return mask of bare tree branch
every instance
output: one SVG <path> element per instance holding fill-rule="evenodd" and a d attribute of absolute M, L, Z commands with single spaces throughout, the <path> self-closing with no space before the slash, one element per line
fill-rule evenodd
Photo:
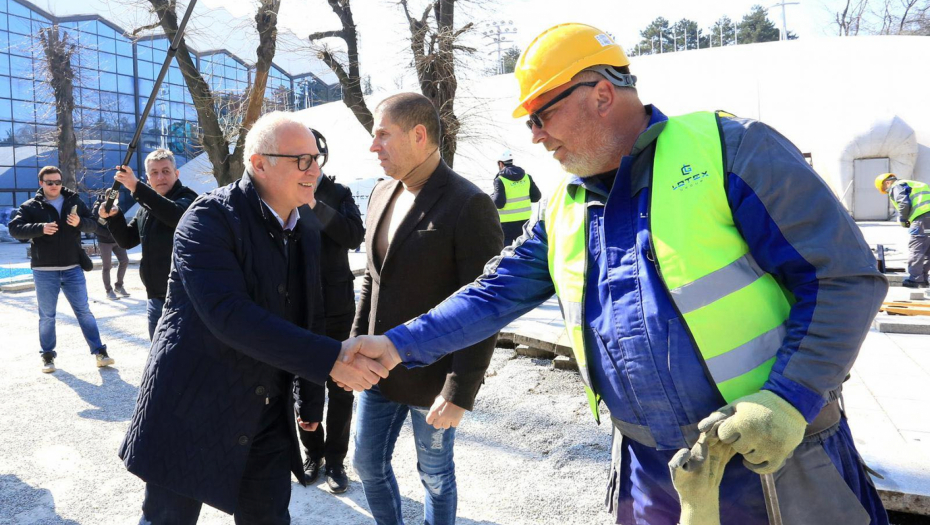
<path fill-rule="evenodd" d="M 319 32 L 309 35 L 308 40 L 312 43 L 324 38 L 341 38 L 347 46 L 347 62 L 344 66 L 336 58 L 332 50 L 324 46 L 319 49 L 318 55 L 336 75 L 343 89 L 343 102 L 352 111 L 356 118 L 370 134 L 373 127 L 373 117 L 365 102 L 360 71 L 358 45 L 358 34 L 351 8 L 351 0 L 326 0 L 340 20 L 343 29 L 338 30 Z"/>

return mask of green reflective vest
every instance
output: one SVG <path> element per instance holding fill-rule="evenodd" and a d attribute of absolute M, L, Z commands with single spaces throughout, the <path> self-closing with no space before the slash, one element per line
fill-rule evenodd
<path fill-rule="evenodd" d="M 922 182 L 900 179 L 894 183 L 895 186 L 900 185 L 905 185 L 910 187 L 911 191 L 909 196 L 910 200 L 911 210 L 910 216 L 905 220 L 912 221 L 924 214 L 930 212 L 930 186 Z M 897 204 L 892 198 L 892 203 L 897 209 Z M 890 191 L 888 196 L 891 197 Z"/>
<path fill-rule="evenodd" d="M 505 191 L 506 203 L 504 207 L 498 210 L 501 222 L 524 222 L 530 219 L 531 215 L 532 205 L 530 197 L 530 190 L 531 186 L 529 176 L 526 173 L 519 181 L 512 181 L 503 176 L 499 177 Z"/>
<path fill-rule="evenodd" d="M 785 322 L 794 298 L 756 264 L 735 225 L 727 200 L 721 135 L 715 113 L 701 112 L 669 119 L 657 141 L 650 192 L 650 228 L 657 269 L 687 331 L 703 359 L 710 378 L 727 402 L 758 391 L 767 379 L 786 334 Z M 591 410 L 598 421 L 597 405 L 601 398 L 592 390 L 583 333 L 587 256 L 587 212 L 585 188 L 579 186 L 569 192 L 567 177 L 551 195 L 544 219 L 549 243 L 549 271 L 559 298 L 568 336 L 585 385 Z"/>

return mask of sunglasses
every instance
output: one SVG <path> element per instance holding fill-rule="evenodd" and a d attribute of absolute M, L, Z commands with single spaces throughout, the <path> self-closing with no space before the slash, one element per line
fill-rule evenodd
<path fill-rule="evenodd" d="M 274 154 L 261 153 L 263 155 L 268 157 L 291 158 L 296 159 L 298 170 L 303 171 L 309 170 L 312 165 L 322 154 L 306 154 L 296 155 Z"/>
<path fill-rule="evenodd" d="M 43 180 L 42 182 L 47 185 L 50 186 L 61 186 L 63 182 L 62 180 Z"/>
<path fill-rule="evenodd" d="M 540 114 L 544 112 L 559 102 L 571 95 L 574 91 L 580 87 L 595 87 L 599 82 L 595 81 L 588 82 L 582 82 L 574 85 L 567 89 L 547 103 L 529 115 L 526 125 L 531 132 L 534 126 L 542 130 L 544 124 L 540 116 Z"/>

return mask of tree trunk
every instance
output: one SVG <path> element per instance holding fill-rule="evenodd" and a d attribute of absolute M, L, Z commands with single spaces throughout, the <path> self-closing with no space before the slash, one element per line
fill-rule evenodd
<path fill-rule="evenodd" d="M 337 31 L 329 31 L 313 33 L 308 38 L 310 42 L 330 37 L 337 37 L 343 39 L 347 47 L 347 64 L 348 70 L 337 60 L 333 52 L 324 46 L 318 55 L 336 75 L 342 87 L 344 104 L 352 111 L 358 121 L 371 134 L 373 126 L 373 117 L 365 101 L 360 72 L 358 45 L 358 36 L 351 9 L 350 0 L 328 0 L 329 5 L 341 21 L 342 29 Z"/>
<path fill-rule="evenodd" d="M 230 142 L 223 132 L 215 107 L 216 101 L 208 85 L 197 68 L 184 39 L 179 42 L 176 59 L 194 103 L 198 116 L 201 143 L 213 166 L 213 172 L 219 186 L 229 184 L 242 176 L 245 166 L 243 155 L 245 135 L 260 114 L 269 70 L 275 52 L 277 15 L 281 0 L 261 0 L 256 19 L 260 42 L 257 50 L 256 81 L 249 93 L 246 112 L 241 123 L 235 149 L 231 155 L 229 151 Z M 178 29 L 178 20 L 173 0 L 149 0 L 169 41 L 173 41 Z"/>
<path fill-rule="evenodd" d="M 76 47 L 69 43 L 67 32 L 62 38 L 57 24 L 39 31 L 46 59 L 48 81 L 54 91 L 57 132 L 58 166 L 62 174 L 63 185 L 73 190 L 77 189 L 77 173 L 80 167 L 77 152 L 77 143 L 74 127 L 73 113 L 74 107 L 73 88 L 74 72 L 71 66 L 71 57 Z"/>
<path fill-rule="evenodd" d="M 454 101 L 457 89 L 457 80 L 455 74 L 454 50 L 472 51 L 467 48 L 456 46 L 455 41 L 463 33 L 472 27 L 471 22 L 457 31 L 454 28 L 454 14 L 455 0 L 435 0 L 428 6 L 419 20 L 415 19 L 410 16 L 406 0 L 400 0 L 408 21 L 411 37 L 411 48 L 422 94 L 431 100 L 439 113 L 442 125 L 440 148 L 443 159 L 452 168 L 457 147 L 457 137 L 461 124 L 454 112 Z M 435 32 L 430 28 L 428 20 L 431 10 L 436 21 Z"/>

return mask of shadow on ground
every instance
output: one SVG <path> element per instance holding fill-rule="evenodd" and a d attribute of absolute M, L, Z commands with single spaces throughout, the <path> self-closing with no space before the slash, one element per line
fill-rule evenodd
<path fill-rule="evenodd" d="M 79 417 L 103 421 L 127 421 L 131 417 L 138 391 L 137 387 L 126 382 L 121 378 L 119 370 L 113 367 L 97 368 L 103 383 L 99 385 L 91 383 L 77 377 L 60 368 L 51 375 L 75 391 L 83 401 L 93 406 L 78 413 Z"/>
<path fill-rule="evenodd" d="M 53 523 L 57 525 L 80 525 L 77 521 L 63 519 L 54 511 L 55 505 L 53 496 L 48 489 L 32 487 L 14 475 L 0 475 L 0 523 Z"/>

